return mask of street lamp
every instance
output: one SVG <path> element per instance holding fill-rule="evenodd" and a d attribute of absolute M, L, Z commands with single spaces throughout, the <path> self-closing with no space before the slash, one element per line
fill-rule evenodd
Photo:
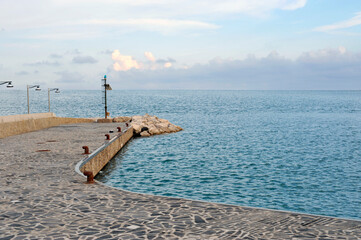
<path fill-rule="evenodd" d="M 105 118 L 106 120 L 108 115 L 109 117 L 109 112 L 107 110 L 107 90 L 112 90 L 111 86 L 106 82 L 107 78 L 105 74 L 103 79 L 101 79 L 102 81 L 102 90 L 104 93 L 103 102 L 105 106 Z"/>
<path fill-rule="evenodd" d="M 50 113 L 50 91 L 55 91 L 55 93 L 60 93 L 59 88 L 48 88 L 48 99 L 49 111 Z"/>
<path fill-rule="evenodd" d="M 30 114 L 29 99 L 29 89 L 31 88 L 35 88 L 35 91 L 40 91 L 41 89 L 40 90 L 40 85 L 27 85 L 27 98 L 28 110 L 28 114 Z"/>
<path fill-rule="evenodd" d="M 7 87 L 8 88 L 13 88 L 12 81 L 0 81 L 0 85 L 7 84 L 6 88 Z"/>

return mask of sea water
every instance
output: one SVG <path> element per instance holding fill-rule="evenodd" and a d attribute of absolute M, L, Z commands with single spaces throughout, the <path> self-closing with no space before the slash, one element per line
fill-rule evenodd
<path fill-rule="evenodd" d="M 108 91 L 108 110 L 112 116 L 121 116 L 142 115 L 146 113 L 170 120 L 174 124 L 181 126 L 185 130 L 178 133 L 131 140 L 106 167 L 96 179 L 108 185 L 135 192 L 239 205 L 283 210 L 356 219 L 361 219 L 361 91 L 172 91 Z M 75 117 L 95 117 L 104 115 L 101 91 L 63 91 L 59 94 L 52 93 L 52 109 L 58 116 Z M 26 98 L 26 91 L 0 90 L 0 115 L 27 113 Z M 48 112 L 47 93 L 31 92 L 30 105 L 31 112 Z"/>

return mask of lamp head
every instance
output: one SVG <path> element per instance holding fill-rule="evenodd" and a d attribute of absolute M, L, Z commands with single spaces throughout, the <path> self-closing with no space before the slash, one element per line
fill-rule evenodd
<path fill-rule="evenodd" d="M 41 91 L 41 89 L 39 85 L 37 85 L 35 89 L 35 91 Z"/>
<path fill-rule="evenodd" d="M 58 89 L 56 89 L 55 93 L 60 93 L 60 90 Z"/>
<path fill-rule="evenodd" d="M 7 88 L 13 88 L 12 82 L 10 80 L 7 86 Z"/>

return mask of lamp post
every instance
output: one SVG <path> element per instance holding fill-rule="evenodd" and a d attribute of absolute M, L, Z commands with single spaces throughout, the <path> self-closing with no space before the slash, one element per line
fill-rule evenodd
<path fill-rule="evenodd" d="M 0 81 L 0 85 L 7 84 L 6 88 L 7 87 L 8 88 L 13 88 L 12 81 Z"/>
<path fill-rule="evenodd" d="M 60 93 L 59 88 L 48 88 L 48 99 L 49 113 L 50 111 L 50 91 L 55 91 L 55 93 Z"/>
<path fill-rule="evenodd" d="M 107 117 L 109 114 L 107 111 L 107 90 L 112 90 L 111 86 L 108 83 L 107 85 L 106 79 L 106 75 L 104 75 L 104 78 L 102 80 L 102 85 L 104 93 L 104 97 L 103 100 L 104 98 L 105 110 L 105 119 L 107 119 Z"/>
<path fill-rule="evenodd" d="M 40 91 L 41 89 L 40 90 L 40 85 L 27 85 L 27 98 L 28 110 L 28 114 L 30 114 L 29 99 L 29 89 L 31 88 L 35 88 L 35 91 Z"/>

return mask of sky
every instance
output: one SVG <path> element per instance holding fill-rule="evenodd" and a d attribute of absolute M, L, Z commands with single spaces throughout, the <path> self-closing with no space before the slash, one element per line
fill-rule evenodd
<path fill-rule="evenodd" d="M 26 84 L 40 84 L 42 88 L 98 90 L 104 74 L 113 89 L 174 89 L 271 90 L 361 90 L 361 0 L 355 0 L 164 0 L 0 0 L 0 81 L 13 80 L 14 89 L 26 89 Z"/>

